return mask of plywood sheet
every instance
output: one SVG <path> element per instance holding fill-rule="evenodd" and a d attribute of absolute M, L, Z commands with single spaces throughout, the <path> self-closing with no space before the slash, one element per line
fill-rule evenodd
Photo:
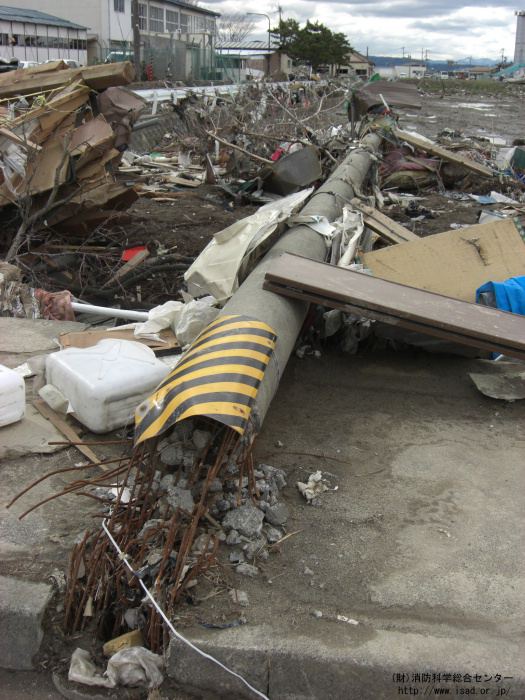
<path fill-rule="evenodd" d="M 376 277 L 474 303 L 476 288 L 489 281 L 502 281 L 511 277 L 525 274 L 525 244 L 513 220 L 509 219 L 446 232 L 389 247 L 363 255 L 363 261 Z"/>

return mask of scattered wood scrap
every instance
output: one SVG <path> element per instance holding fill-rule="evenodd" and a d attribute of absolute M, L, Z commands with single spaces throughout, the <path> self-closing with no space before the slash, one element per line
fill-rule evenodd
<path fill-rule="evenodd" d="M 71 70 L 61 60 L 32 69 L 22 69 L 0 75 L 0 99 L 10 104 L 13 116 L 0 130 L 0 169 L 3 174 L 0 186 L 0 208 L 9 205 L 19 206 L 22 219 L 21 224 L 7 252 L 7 260 L 18 254 L 28 232 L 39 229 L 44 221 L 52 226 L 73 216 L 85 215 L 90 208 L 102 209 L 122 202 L 122 194 L 129 193 L 136 199 L 133 190 L 117 183 L 113 166 L 122 158 L 122 146 L 130 136 L 132 127 L 145 106 L 144 100 L 120 87 L 133 80 L 134 72 L 131 63 L 107 64 Z M 106 90 L 102 95 L 93 96 L 93 90 Z M 27 96 L 23 103 L 19 99 L 21 95 Z"/>
<path fill-rule="evenodd" d="M 129 62 L 120 62 L 90 66 L 76 69 L 61 68 L 66 65 L 61 62 L 56 62 L 52 64 L 45 64 L 46 70 L 41 67 L 20 69 L 0 75 L 0 98 L 4 98 L 48 92 L 55 90 L 74 81 L 81 80 L 90 88 L 98 91 L 110 87 L 126 85 L 132 82 L 135 76 L 133 65 Z"/>
<path fill-rule="evenodd" d="M 369 275 L 285 253 L 275 260 L 265 276 L 264 289 L 286 296 L 332 308 L 340 309 L 348 313 L 382 322 L 457 343 L 499 353 L 520 359 L 525 359 L 525 325 L 521 316 L 485 306 L 466 302 L 376 278 Z"/>
<path fill-rule="evenodd" d="M 107 471 L 108 467 L 104 465 L 93 451 L 85 445 L 81 444 L 81 439 L 77 432 L 57 413 L 41 399 L 35 399 L 33 403 L 36 409 L 40 412 L 42 416 L 50 421 L 58 431 L 64 435 L 76 448 L 80 452 L 95 465 L 100 467 L 103 471 Z"/>

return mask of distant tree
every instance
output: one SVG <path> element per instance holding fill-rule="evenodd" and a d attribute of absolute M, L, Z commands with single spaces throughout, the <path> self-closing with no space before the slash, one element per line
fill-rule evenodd
<path fill-rule="evenodd" d="M 279 43 L 280 49 L 296 61 L 309 63 L 315 70 L 322 65 L 343 64 L 346 56 L 352 47 L 344 33 L 332 31 L 320 22 L 313 22 L 307 21 L 304 27 L 300 26 L 299 22 L 293 19 L 280 20 L 279 25 L 271 31 L 274 37 Z"/>
<path fill-rule="evenodd" d="M 252 32 L 255 26 L 255 21 L 250 17 L 242 13 L 224 13 L 217 22 L 217 39 L 219 43 L 230 42 L 235 42 L 240 43 Z"/>

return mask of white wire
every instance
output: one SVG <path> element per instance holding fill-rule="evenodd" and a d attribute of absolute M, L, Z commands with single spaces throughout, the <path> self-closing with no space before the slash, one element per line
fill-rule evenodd
<path fill-rule="evenodd" d="M 126 556 L 122 551 L 117 543 L 109 531 L 106 524 L 107 520 L 105 518 L 102 522 L 102 527 L 115 549 L 118 553 L 119 557 L 124 563 L 132 574 L 136 577 L 143 590 L 173 634 L 177 638 L 203 657 L 211 661 L 223 669 L 223 670 L 237 678 L 256 695 L 264 700 L 269 700 L 268 696 L 259 691 L 250 684 L 244 677 L 227 667 L 214 657 L 204 652 L 178 632 L 155 600 L 150 592 L 143 582 L 141 578 L 137 576 Z"/>

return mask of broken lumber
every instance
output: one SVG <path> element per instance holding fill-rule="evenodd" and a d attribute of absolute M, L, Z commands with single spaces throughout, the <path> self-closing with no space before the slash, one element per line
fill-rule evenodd
<path fill-rule="evenodd" d="M 270 165 L 274 165 L 274 161 L 257 155 L 250 152 L 240 146 L 237 145 L 225 140 L 213 133 L 208 131 L 204 131 L 207 135 L 223 145 L 227 147 L 238 151 L 242 153 L 251 159 L 255 160 L 255 161 Z"/>
<path fill-rule="evenodd" d="M 353 198 L 351 202 L 353 207 L 363 214 L 364 222 L 366 226 L 390 243 L 395 244 L 403 243 L 408 241 L 419 240 L 418 236 L 407 228 L 392 219 L 378 210 L 365 204 L 357 198 Z"/>
<path fill-rule="evenodd" d="M 488 178 L 493 177 L 493 173 L 492 169 L 466 157 L 453 152 L 429 140 L 425 139 L 414 133 L 404 131 L 395 127 L 392 131 L 397 138 L 423 151 L 447 161 L 460 165 L 477 174 Z"/>
<path fill-rule="evenodd" d="M 287 297 L 345 311 L 352 314 L 465 345 L 502 354 L 520 359 L 525 359 L 525 324 L 522 316 L 475 304 L 380 279 L 361 273 L 285 253 L 273 262 L 266 273 L 263 288 Z"/>
<path fill-rule="evenodd" d="M 100 467 L 103 471 L 107 471 L 108 467 L 103 465 L 95 453 L 88 447 L 82 444 L 80 437 L 76 431 L 57 413 L 51 408 L 41 399 L 35 399 L 33 404 L 43 417 L 49 420 L 54 426 L 61 433 L 72 443 L 77 443 L 73 446 L 95 465 Z"/>
<path fill-rule="evenodd" d="M 75 80 L 81 80 L 90 88 L 94 90 L 102 90 L 110 87 L 126 85 L 133 81 L 135 74 L 131 62 L 116 62 L 118 63 L 103 64 L 76 69 L 52 70 L 48 72 L 42 72 L 35 74 L 27 73 L 27 69 L 20 69 L 0 75 L 0 98 L 6 98 L 37 93 L 50 92 Z"/>

